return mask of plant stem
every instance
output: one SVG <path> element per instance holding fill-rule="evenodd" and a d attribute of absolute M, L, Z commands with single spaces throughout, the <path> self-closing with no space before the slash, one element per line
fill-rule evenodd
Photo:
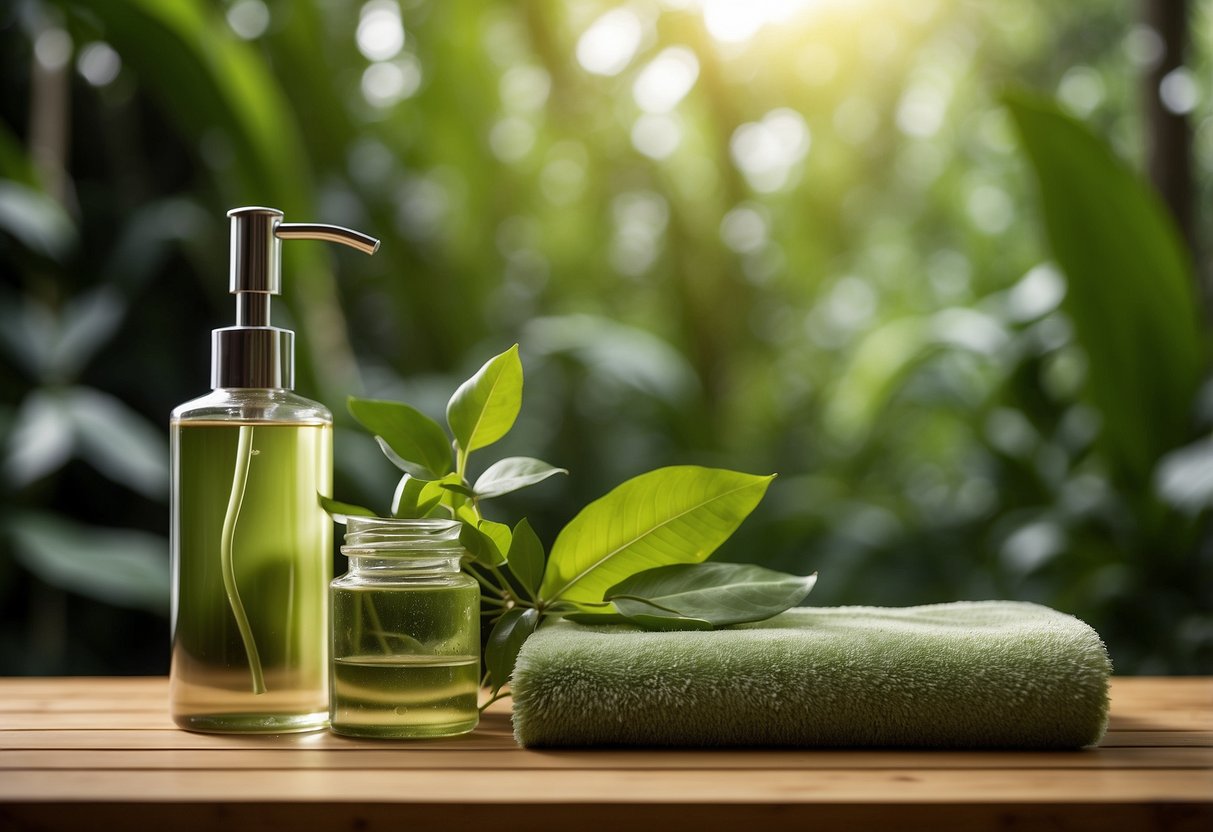
<path fill-rule="evenodd" d="M 245 493 L 252 452 L 253 426 L 242 424 L 239 428 L 238 441 L 232 486 L 223 525 L 220 545 L 221 571 L 224 588 L 246 652 L 251 672 L 253 694 L 258 695 L 266 692 L 262 665 L 246 612 L 243 605 L 236 585 L 233 561 L 233 549 L 235 529 Z"/>
<path fill-rule="evenodd" d="M 368 594 L 363 597 L 366 602 L 367 612 L 371 622 L 372 629 L 370 632 L 375 635 L 382 651 L 386 656 L 392 652 L 384 634 L 384 629 L 371 596 Z"/>
<path fill-rule="evenodd" d="M 490 582 L 480 574 L 478 570 L 470 563 L 465 563 L 464 565 L 468 573 L 472 575 L 483 588 L 499 599 L 504 597 L 500 589 L 495 585 Z"/>
<path fill-rule="evenodd" d="M 483 704 L 479 706 L 479 711 L 482 713 L 493 703 L 501 699 L 512 696 L 512 693 L 508 691 L 499 691 Z"/>
<path fill-rule="evenodd" d="M 522 599 L 515 594 L 512 587 L 504 576 L 496 566 L 490 565 L 486 565 L 492 575 L 496 578 L 499 583 L 503 597 L 507 600 L 513 601 L 517 604 L 522 604 Z"/>

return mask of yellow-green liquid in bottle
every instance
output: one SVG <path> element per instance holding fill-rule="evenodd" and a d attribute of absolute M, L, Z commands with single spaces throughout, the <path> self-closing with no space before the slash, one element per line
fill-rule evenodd
<path fill-rule="evenodd" d="M 331 578 L 332 523 L 318 504 L 317 494 L 331 494 L 331 426 L 321 423 L 221 420 L 175 420 L 172 427 L 174 479 L 173 544 L 174 584 L 171 709 L 178 726 L 196 731 L 272 733 L 320 729 L 328 724 L 328 585 Z"/>

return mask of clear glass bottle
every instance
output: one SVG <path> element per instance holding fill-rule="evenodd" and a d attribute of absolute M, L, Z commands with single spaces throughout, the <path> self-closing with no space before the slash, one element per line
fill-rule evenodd
<path fill-rule="evenodd" d="M 319 239 L 343 243 L 373 254 L 378 241 L 341 227 L 282 222 L 283 213 L 272 208 L 248 207 L 231 210 L 230 292 L 236 296 L 236 324 L 212 331 L 211 393 L 175 408 L 171 420 L 172 661 L 170 671 L 170 711 L 178 726 L 195 731 L 280 733 L 324 728 L 328 717 L 328 585 L 332 572 L 332 524 L 318 502 L 319 495 L 331 496 L 332 462 L 332 415 L 324 406 L 294 393 L 293 332 L 270 325 L 271 297 L 281 292 L 281 239 Z"/>
<path fill-rule="evenodd" d="M 331 495 L 332 415 L 325 407 L 284 389 L 234 389 L 220 389 L 175 409 L 171 424 L 172 483 L 173 629 L 170 700 L 174 721 L 185 729 L 212 732 L 284 732 L 322 729 L 327 723 L 327 587 L 332 575 L 332 523 L 317 502 L 317 494 Z"/>
<path fill-rule="evenodd" d="M 330 722 L 333 732 L 353 736 L 387 738 L 415 738 L 457 735 L 473 730 L 478 723 L 477 699 L 480 673 L 479 586 L 473 578 L 460 571 L 460 559 L 466 552 L 459 542 L 459 522 L 436 519 L 415 520 L 349 517 L 342 553 L 349 559 L 349 572 L 331 582 L 333 624 Z"/>

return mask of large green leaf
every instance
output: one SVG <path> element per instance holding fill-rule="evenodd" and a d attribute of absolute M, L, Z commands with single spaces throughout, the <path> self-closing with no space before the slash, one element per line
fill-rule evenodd
<path fill-rule="evenodd" d="M 394 464 L 413 475 L 425 479 L 433 479 L 449 473 L 452 468 L 450 447 L 445 433 L 439 424 L 421 412 L 404 403 L 350 397 L 347 404 L 350 412 L 360 424 L 383 441 L 395 455 L 388 455 Z"/>
<path fill-rule="evenodd" d="M 633 575 L 608 590 L 604 596 L 622 614 L 630 618 L 644 616 L 667 619 L 674 625 L 681 620 L 705 621 L 715 627 L 765 620 L 798 604 L 807 596 L 816 582 L 816 575 L 801 577 L 747 564 L 703 563 L 699 564 L 676 564 L 653 569 Z M 697 623 L 690 629 L 702 629 Z"/>
<path fill-rule="evenodd" d="M 758 504 L 774 476 L 756 476 L 732 471 L 689 466 L 660 468 L 629 480 L 584 508 L 560 533 L 552 549 L 539 594 L 546 601 L 600 602 L 606 590 L 635 573 L 673 563 L 700 563 L 724 542 Z"/>
<path fill-rule="evenodd" d="M 477 373 L 461 385 L 452 396 L 447 406 L 447 420 L 456 441 L 465 454 L 491 444 L 504 436 L 514 424 L 521 406 L 523 372 L 518 353 L 518 345 L 514 346 L 486 362 Z"/>
<path fill-rule="evenodd" d="M 1069 279 L 1064 308 L 1074 322 L 1077 337 L 1089 357 L 1089 393 L 1104 419 L 1101 441 L 1115 465 L 1135 482 L 1144 481 L 1158 458 L 1190 437 L 1191 406 L 1205 365 L 1191 263 L 1169 215 L 1153 191 L 1089 129 L 1048 102 L 1016 94 L 1006 99 L 1039 184 L 1048 239 L 1056 260 Z"/>

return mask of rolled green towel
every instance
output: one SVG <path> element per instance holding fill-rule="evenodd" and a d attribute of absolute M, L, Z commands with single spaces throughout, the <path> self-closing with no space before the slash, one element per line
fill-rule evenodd
<path fill-rule="evenodd" d="M 763 622 L 710 632 L 647 632 L 623 626 L 583 626 L 563 621 L 542 628 L 523 645 L 513 677 L 515 736 L 523 746 L 730 746 L 1003 748 L 1075 748 L 1098 743 L 1106 729 L 1110 662 L 1099 636 L 1079 619 L 1033 603 L 990 601 L 897 608 L 853 607 L 794 609 Z"/>

